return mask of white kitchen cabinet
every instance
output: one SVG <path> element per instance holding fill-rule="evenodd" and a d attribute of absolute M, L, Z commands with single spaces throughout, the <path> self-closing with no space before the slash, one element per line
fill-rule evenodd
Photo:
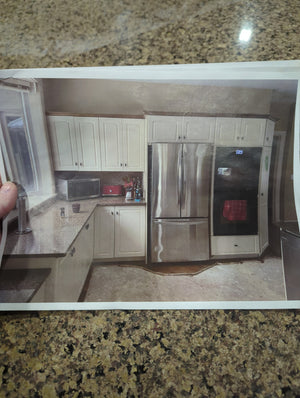
<path fill-rule="evenodd" d="M 121 206 L 119 207 L 115 207 L 115 257 L 134 257 L 145 256 L 145 239 L 146 235 L 145 226 L 145 206 Z"/>
<path fill-rule="evenodd" d="M 269 177 L 271 158 L 271 154 L 272 148 L 270 147 L 263 147 L 262 150 L 260 169 L 259 189 L 258 192 L 258 206 L 260 207 L 268 204 L 268 197 L 269 181 Z"/>
<path fill-rule="evenodd" d="M 221 117 L 216 119 L 215 140 L 215 144 L 220 146 L 224 145 L 233 146 L 239 142 L 241 123 L 241 118 L 223 118 Z"/>
<path fill-rule="evenodd" d="M 148 127 L 148 141 L 151 142 L 201 142 L 205 143 L 214 142 L 215 122 L 215 117 L 201 117 L 169 116 L 162 116 L 150 115 L 146 116 Z"/>
<path fill-rule="evenodd" d="M 252 147 L 257 147 L 263 146 L 264 142 L 266 126 L 266 119 L 256 118 L 242 118 L 241 123 L 240 145 Z"/>
<path fill-rule="evenodd" d="M 212 117 L 184 117 L 183 120 L 183 135 L 182 133 L 183 142 L 194 142 L 213 143 L 215 136 L 215 126 L 216 118 Z"/>
<path fill-rule="evenodd" d="M 258 195 L 258 226 L 260 249 L 260 254 L 265 250 L 269 243 L 268 238 L 268 201 L 269 179 L 270 165 L 271 161 L 271 157 L 272 147 L 263 147 L 262 152 L 261 160 L 260 175 Z"/>
<path fill-rule="evenodd" d="M 87 277 L 93 258 L 94 236 L 94 212 L 93 212 L 70 247 L 66 255 L 61 257 L 49 256 L 25 256 L 9 257 L 5 264 L 5 269 L 30 269 L 35 268 L 39 269 L 46 268 L 51 268 L 50 274 L 37 293 L 33 296 L 32 302 L 77 302 L 79 298 Z"/>
<path fill-rule="evenodd" d="M 146 117 L 148 128 L 148 142 L 177 142 L 181 140 L 182 132 L 182 123 L 183 117 L 173 116 L 164 116 L 150 115 Z"/>
<path fill-rule="evenodd" d="M 94 253 L 94 258 L 114 258 L 114 246 L 115 214 L 115 210 L 114 206 L 100 206 L 96 208 L 95 217 L 95 230 Z"/>
<path fill-rule="evenodd" d="M 94 212 L 84 226 L 74 242 L 71 246 L 65 258 L 60 262 L 58 264 L 56 272 L 55 295 L 55 301 L 64 301 L 77 302 L 80 295 L 90 268 L 93 258 L 94 234 Z"/>
<path fill-rule="evenodd" d="M 223 255 L 227 256 L 232 255 L 234 256 L 239 255 L 247 255 L 252 254 L 254 255 L 259 253 L 259 248 L 258 235 L 241 235 L 237 236 L 211 236 L 211 252 L 213 256 L 219 256 Z"/>
<path fill-rule="evenodd" d="M 94 259 L 109 258 L 143 257 L 145 257 L 145 251 L 146 232 L 145 227 L 145 207 L 136 205 L 137 206 L 118 206 L 114 207 L 108 206 L 99 207 L 96 209 L 95 228 Z"/>
<path fill-rule="evenodd" d="M 263 146 L 265 137 L 266 121 L 265 119 L 257 118 L 227 118 L 221 117 L 216 119 L 215 144 L 221 146 L 231 146 L 258 147 Z"/>
<path fill-rule="evenodd" d="M 77 145 L 79 166 L 79 171 L 97 171 L 101 170 L 100 146 L 99 135 L 99 129 L 98 118 L 94 117 L 74 117 L 75 124 Z"/>
<path fill-rule="evenodd" d="M 145 120 L 137 119 L 99 118 L 101 146 L 102 170 L 107 171 L 144 171 L 145 167 Z"/>
<path fill-rule="evenodd" d="M 54 166 L 54 170 L 78 170 L 78 165 L 77 146 L 75 129 L 74 118 L 66 116 L 49 116 L 48 119 L 50 136 L 53 156 Z"/>
<path fill-rule="evenodd" d="M 90 117 L 55 116 L 54 116 L 49 116 L 48 119 L 50 136 L 55 170 L 66 171 L 72 170 L 87 171 L 97 171 L 101 170 L 99 131 L 98 118 Z"/>
<path fill-rule="evenodd" d="M 259 207 L 258 212 L 258 224 L 259 238 L 259 242 L 260 254 L 266 249 L 269 243 L 268 230 L 268 206 L 269 205 L 265 204 Z"/>

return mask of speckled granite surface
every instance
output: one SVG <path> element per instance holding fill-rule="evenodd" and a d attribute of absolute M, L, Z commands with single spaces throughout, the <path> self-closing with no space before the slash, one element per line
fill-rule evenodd
<path fill-rule="evenodd" d="M 85 397 L 189 397 L 289 397 L 300 396 L 300 387 L 297 381 L 299 369 L 299 314 L 293 311 L 270 311 L 264 314 L 258 311 L 201 311 L 167 311 L 114 311 L 96 312 L 81 312 L 9 314 L 1 317 L 1 371 L 2 377 L 1 396 L 48 397 L 64 396 Z"/>
<path fill-rule="evenodd" d="M 1 313 L 1 340 L 0 353 L 1 385 L 0 396 L 19 397 L 93 396 L 110 397 L 200 397 L 300 397 L 300 343 L 299 334 L 300 318 L 299 311 L 134 311 Z M 174 1 L 92 1 L 81 2 L 68 0 L 30 1 L 1 1 L 1 23 L 0 68 L 80 66 L 179 63 L 225 62 L 294 59 L 300 59 L 300 43 L 299 39 L 300 17 L 298 0 L 260 0 L 248 1 L 236 0 Z M 241 44 L 238 39 L 240 30 L 250 26 L 254 30 L 249 44 Z"/>

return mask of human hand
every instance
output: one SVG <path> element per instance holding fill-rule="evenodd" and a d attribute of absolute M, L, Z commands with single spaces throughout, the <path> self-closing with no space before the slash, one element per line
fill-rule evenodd
<path fill-rule="evenodd" d="M 10 182 L 5 182 L 3 185 L 0 177 L 0 218 L 2 218 L 8 214 L 15 206 L 17 198 L 18 190 L 17 192 L 17 187 L 14 183 Z"/>

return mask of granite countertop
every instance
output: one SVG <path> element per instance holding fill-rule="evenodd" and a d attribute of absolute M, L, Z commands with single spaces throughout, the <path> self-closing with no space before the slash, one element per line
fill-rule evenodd
<path fill-rule="evenodd" d="M 147 205 L 145 201 L 126 200 L 124 197 L 102 197 L 94 199 L 75 201 L 80 204 L 80 209 L 79 213 L 74 213 L 72 209 L 73 202 L 58 200 L 48 207 L 44 208 L 40 207 L 40 213 L 30 217 L 28 226 L 32 229 L 32 232 L 22 235 L 17 235 L 13 231 L 8 234 L 5 248 L 4 255 L 13 255 L 22 256 L 26 255 L 65 256 L 76 237 L 97 206 L 142 206 Z M 64 208 L 64 217 L 61 216 L 61 208 Z"/>

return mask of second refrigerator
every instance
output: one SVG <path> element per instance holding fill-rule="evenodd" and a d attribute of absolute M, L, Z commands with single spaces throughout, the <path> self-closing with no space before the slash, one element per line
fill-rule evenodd
<path fill-rule="evenodd" d="M 204 260 L 209 258 L 209 234 L 208 225 L 209 203 L 210 182 L 212 155 L 212 146 L 205 144 L 174 144 L 170 143 L 162 144 L 152 144 L 150 155 L 151 205 L 151 243 L 151 262 L 179 262 Z"/>

